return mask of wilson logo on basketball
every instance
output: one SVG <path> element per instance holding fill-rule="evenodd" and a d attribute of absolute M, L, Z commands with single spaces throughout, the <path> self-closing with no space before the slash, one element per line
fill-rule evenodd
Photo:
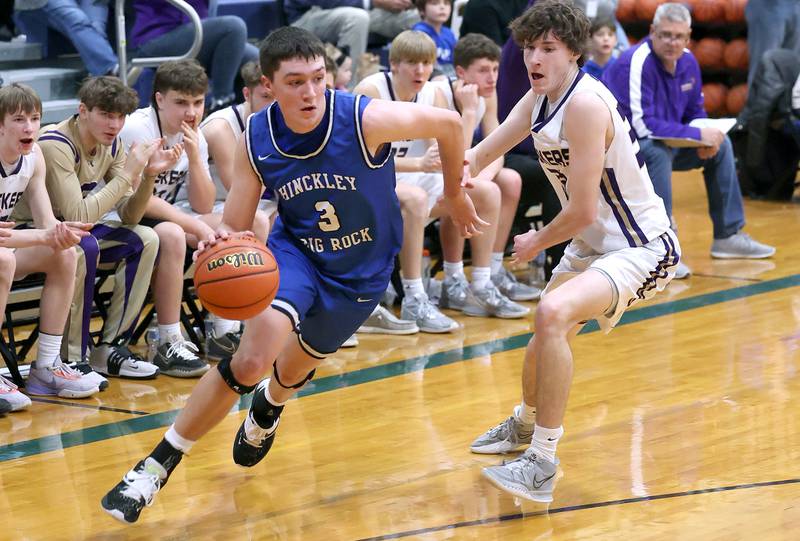
<path fill-rule="evenodd" d="M 210 272 L 228 265 L 237 268 L 244 266 L 256 267 L 259 266 L 264 266 L 264 262 L 262 254 L 253 250 L 252 252 L 240 252 L 226 255 L 226 256 L 210 260 L 207 264 L 207 270 Z"/>

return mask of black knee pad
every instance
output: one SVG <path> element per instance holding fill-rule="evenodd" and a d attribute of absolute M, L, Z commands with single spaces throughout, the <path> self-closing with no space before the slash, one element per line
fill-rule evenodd
<path fill-rule="evenodd" d="M 220 361 L 217 365 L 218 370 L 225 383 L 235 392 L 240 395 L 244 395 L 253 391 L 256 385 L 245 385 L 239 382 L 235 377 L 230 367 L 231 358 L 227 358 Z"/>
<path fill-rule="evenodd" d="M 314 377 L 316 369 L 311 370 L 306 377 L 298 383 L 294 385 L 288 386 L 282 383 L 280 379 L 277 367 L 277 360 L 273 366 L 273 376 L 278 384 L 285 389 L 298 389 L 305 385 L 309 381 Z"/>

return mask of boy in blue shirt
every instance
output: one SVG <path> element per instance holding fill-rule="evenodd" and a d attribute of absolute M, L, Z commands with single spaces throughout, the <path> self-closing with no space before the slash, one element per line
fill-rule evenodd
<path fill-rule="evenodd" d="M 590 46 L 591 55 L 582 68 L 584 72 L 590 74 L 600 81 L 605 70 L 615 62 L 614 50 L 617 44 L 616 29 L 614 21 L 610 19 L 601 19 L 597 18 L 592 24 L 590 31 L 591 35 Z"/>
<path fill-rule="evenodd" d="M 451 29 L 445 25 L 450 16 L 452 9 L 452 0 L 415 0 L 415 4 L 420 13 L 421 21 L 415 24 L 411 29 L 423 32 L 431 37 L 436 45 L 437 52 L 436 67 L 445 75 L 449 77 L 455 77 L 453 62 L 453 52 L 457 39 Z"/>

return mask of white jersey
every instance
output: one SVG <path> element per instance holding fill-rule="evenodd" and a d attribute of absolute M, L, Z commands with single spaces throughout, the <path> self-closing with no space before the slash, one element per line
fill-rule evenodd
<path fill-rule="evenodd" d="M 244 132 L 246 126 L 245 123 L 247 119 L 244 115 L 244 110 L 247 103 L 242 103 L 229 106 L 214 112 L 207 117 L 201 124 L 201 129 L 210 122 L 217 119 L 225 120 L 229 125 L 235 136 L 237 141 Z"/>
<path fill-rule="evenodd" d="M 418 139 L 416 140 L 396 141 L 392 143 L 392 151 L 395 157 L 420 157 L 424 155 L 427 149 L 431 145 L 431 140 L 425 139 Z M 391 101 L 398 101 L 395 96 L 392 80 L 393 76 L 391 72 L 380 72 L 369 76 L 361 81 L 371 84 L 376 87 L 379 93 L 380 99 Z M 430 82 L 426 82 L 420 91 L 414 98 L 412 102 L 431 106 L 435 106 L 435 100 L 437 84 Z"/>
<path fill-rule="evenodd" d="M 139 144 L 163 137 L 165 142 L 165 148 L 169 148 L 183 141 L 183 133 L 167 136 L 162 133 L 160 122 L 154 108 L 151 106 L 137 110 L 127 117 L 124 127 L 120 135 L 128 152 L 133 143 Z M 188 156 L 184 150 L 175 166 L 170 170 L 165 171 L 158 175 L 154 188 L 154 195 L 171 203 L 179 199 L 179 193 L 186 183 L 190 182 Z M 208 146 L 202 131 L 198 130 L 201 161 L 205 166 L 206 172 L 210 175 L 208 167 Z"/>
<path fill-rule="evenodd" d="M 27 155 L 21 155 L 19 159 L 16 163 L 10 164 L 0 161 L 0 221 L 8 221 L 8 218 L 21 198 L 26 189 L 35 169 L 36 159 L 36 153 L 39 152 L 38 146 L 34 145 L 32 151 Z"/>
<path fill-rule="evenodd" d="M 564 207 L 569 197 L 569 143 L 564 139 L 563 122 L 567 103 L 578 93 L 589 92 L 596 94 L 605 102 L 610 112 L 614 129 L 614 136 L 605 154 L 604 168 L 600 182 L 601 193 L 596 220 L 576 237 L 601 254 L 630 247 L 642 246 L 655 239 L 668 230 L 670 225 L 662 199 L 656 195 L 636 138 L 627 120 L 619 111 L 617 101 L 606 87 L 599 81 L 579 71 L 573 83 L 558 102 L 549 105 L 547 96 L 538 96 L 532 112 L 531 133 L 539 161 Z"/>

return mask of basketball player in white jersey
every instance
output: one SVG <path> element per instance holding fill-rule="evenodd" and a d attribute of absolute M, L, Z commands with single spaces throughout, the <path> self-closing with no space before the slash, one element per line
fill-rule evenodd
<path fill-rule="evenodd" d="M 657 293 L 672 279 L 681 254 L 661 199 L 656 195 L 629 124 L 618 112 L 616 100 L 603 84 L 581 72 L 579 66 L 590 25 L 582 11 L 557 0 L 539 0 L 510 26 L 515 40 L 524 50 L 524 58 L 532 89 L 520 101 L 500 127 L 465 156 L 473 174 L 531 134 L 540 161 L 562 204 L 562 211 L 545 227 L 515 237 L 514 254 L 517 261 L 527 261 L 548 247 L 572 239 L 545 290 L 535 314 L 535 335 L 527 347 L 523 369 L 523 400 L 508 419 L 472 442 L 473 453 L 505 453 L 531 443 L 525 453 L 509 463 L 484 469 L 484 475 L 498 487 L 517 496 L 539 502 L 551 502 L 556 472 L 556 446 L 563 433 L 562 425 L 571 384 L 573 365 L 570 341 L 587 320 L 596 319 L 605 332 L 609 332 L 628 307 Z"/>
<path fill-rule="evenodd" d="M 473 33 L 460 37 L 453 52 L 456 79 L 439 82 L 449 108 L 462 114 L 465 141 L 471 142 L 475 136 L 484 137 L 492 133 L 498 126 L 496 85 L 501 51 L 497 44 L 484 35 Z M 530 301 L 539 297 L 540 289 L 519 282 L 514 275 L 503 266 L 504 254 L 519 202 L 522 184 L 521 176 L 515 170 L 503 167 L 503 159 L 499 158 L 479 173 L 477 180 L 497 183 L 501 193 L 501 203 L 491 262 L 491 280 L 504 295 L 513 301 Z M 440 230 L 445 261 L 452 261 L 464 251 L 464 239 L 458 233 L 449 218 L 442 218 Z M 463 289 L 465 280 L 460 282 Z M 477 100 L 477 107 L 472 107 Z"/>
<path fill-rule="evenodd" d="M 443 180 L 437 147 L 427 140 L 411 140 L 393 143 L 398 184 L 397 193 L 404 211 L 404 239 L 400 257 L 404 294 L 401 317 L 405 319 L 414 319 L 421 330 L 429 332 L 446 332 L 457 328 L 455 322 L 440 312 L 431 304 L 423 287 L 420 275 L 422 249 L 425 224 L 444 215 L 438 202 L 443 192 Z M 467 285 L 463 270 L 463 249 L 444 260 L 445 281 L 439 306 L 462 311 L 471 316 L 524 317 L 530 310 L 512 302 L 500 293 L 490 281 L 490 264 L 500 204 L 500 191 L 494 183 L 476 181 L 467 189 L 481 218 L 492 225 L 485 228 L 483 234 L 471 239 L 473 267 L 471 287 L 450 288 L 451 283 Z M 391 72 L 374 74 L 362 80 L 354 92 L 380 99 L 418 103 L 446 108 L 446 98 L 437 84 L 428 81 L 436 59 L 436 46 L 427 34 L 416 31 L 406 31 L 394 38 L 390 52 Z M 473 115 L 478 103 L 476 95 L 470 110 Z M 427 198 L 427 208 L 421 206 Z M 421 189 L 425 192 L 420 199 Z"/>
<path fill-rule="evenodd" d="M 39 132 L 42 108 L 40 99 L 29 86 L 13 83 L 0 89 L 0 323 L 5 312 L 12 282 L 33 273 L 43 272 L 46 276 L 40 303 L 40 332 L 37 360 L 31 364 L 26 390 L 29 394 L 73 398 L 84 398 L 100 392 L 97 384 L 63 363 L 60 357 L 61 342 L 74 289 L 77 255 L 74 247 L 87 234 L 92 225 L 79 222 L 60 222 L 54 217 L 45 186 L 45 164 L 41 150 L 35 142 Z M 0 375 L 0 397 L 11 405 L 12 411 L 25 408 L 32 402 L 11 383 Z M 22 197 L 29 203 L 36 229 L 14 229 L 15 223 L 7 220 Z"/>

